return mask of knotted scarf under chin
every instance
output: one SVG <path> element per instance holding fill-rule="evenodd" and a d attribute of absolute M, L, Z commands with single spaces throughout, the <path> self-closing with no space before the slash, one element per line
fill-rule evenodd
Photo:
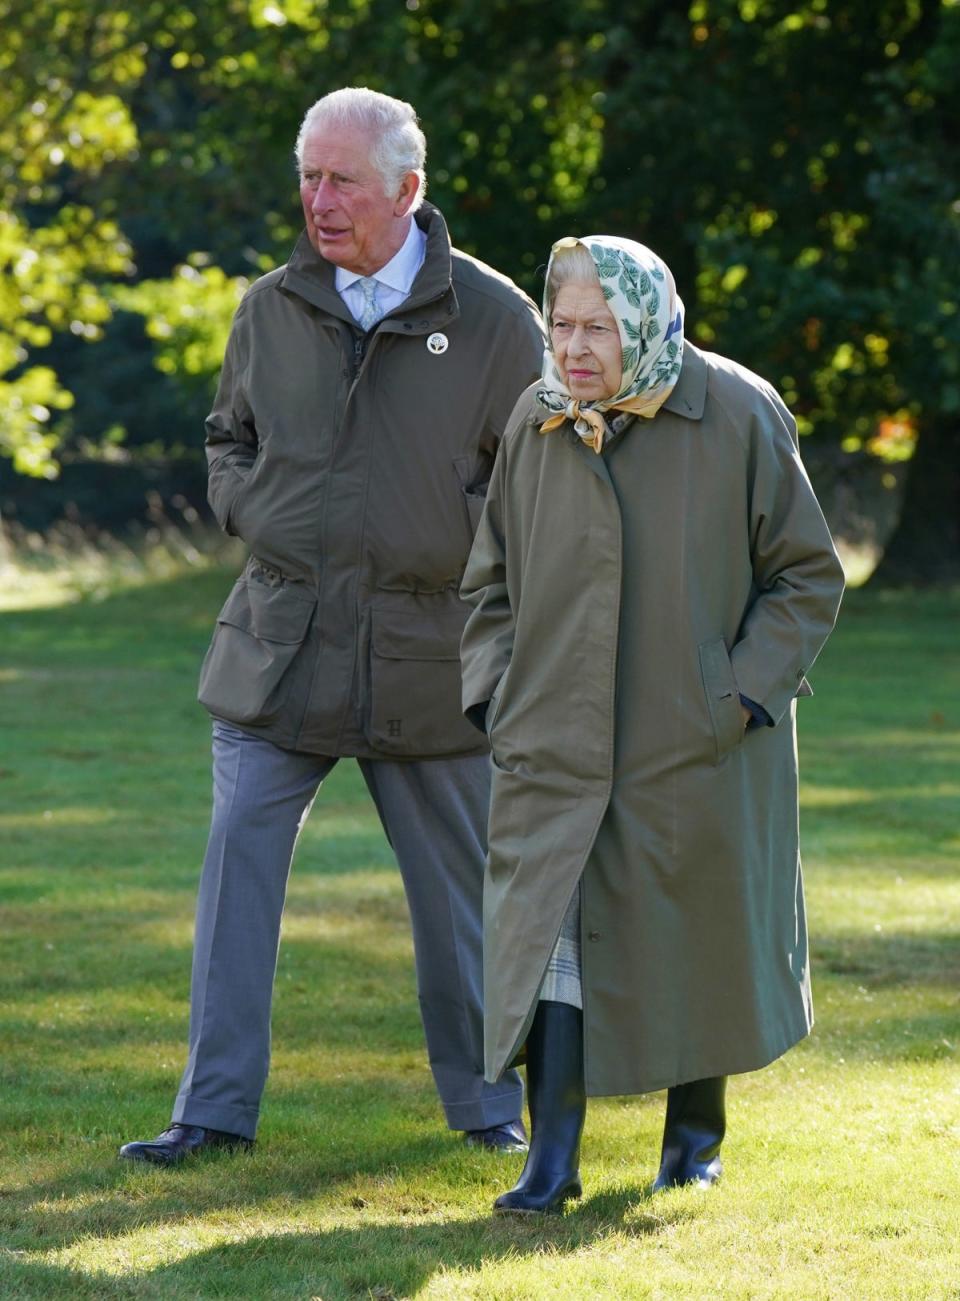
<path fill-rule="evenodd" d="M 604 442 L 610 435 L 610 430 L 600 411 L 593 407 L 583 406 L 578 399 L 570 398 L 564 410 L 548 418 L 540 427 L 540 433 L 545 434 L 558 427 L 567 419 L 573 420 L 574 429 L 578 436 L 598 454 L 602 451 Z M 636 396 L 611 404 L 607 409 L 624 411 L 652 419 L 672 391 L 672 387 L 648 397 Z"/>

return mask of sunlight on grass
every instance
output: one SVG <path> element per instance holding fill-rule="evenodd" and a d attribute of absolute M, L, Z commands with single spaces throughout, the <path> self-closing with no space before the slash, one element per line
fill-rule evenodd
<path fill-rule="evenodd" d="M 801 710 L 802 827 L 816 1023 L 812 1037 L 765 1070 L 731 1080 L 724 1182 L 709 1195 L 688 1189 L 653 1198 L 665 1095 L 590 1101 L 583 1150 L 584 1201 L 560 1218 L 517 1223 L 491 1217 L 490 1206 L 523 1164 L 465 1148 L 441 1117 L 422 1038 L 403 885 L 356 764 L 336 765 L 302 834 L 289 884 L 274 1002 L 273 1062 L 254 1154 L 214 1154 L 176 1172 L 128 1166 L 115 1158 L 120 1142 L 155 1135 L 167 1122 L 184 1060 L 194 899 L 209 819 L 209 723 L 194 702 L 197 669 L 231 574 L 211 571 L 10 617 L 3 647 L 4 725 L 0 733 L 0 885 L 5 960 L 0 968 L 0 1296 L 97 1301 L 193 1301 L 201 1297 L 538 1301 L 540 1297 L 701 1301 L 795 1297 L 807 1301 L 928 1301 L 960 1297 L 960 1170 L 952 1157 L 960 1142 L 960 713 L 951 598 L 855 593 L 816 671 L 816 698 Z"/>
<path fill-rule="evenodd" d="M 0 830 L 42 830 L 48 825 L 86 827 L 106 825 L 117 820 L 118 815 L 116 809 L 81 807 L 59 806 L 32 813 L 0 813 Z"/>
<path fill-rule="evenodd" d="M 354 851 L 350 872 L 338 874 L 333 870 L 315 870 L 322 867 L 322 852 L 312 856 L 310 862 L 300 849 L 288 885 L 288 900 L 295 897 L 316 898 L 350 905 L 360 892 L 366 898 L 396 899 L 401 888 L 399 872 L 395 865 L 386 870 L 378 864 L 372 866 L 366 858 L 359 861 Z M 364 830 L 367 837 L 374 841 L 378 832 L 368 825 Z M 389 858 L 389 851 L 385 844 L 376 848 L 385 860 Z M 328 838 L 324 835 L 320 841 L 320 851 Z M 316 814 L 319 823 L 324 817 L 319 809 Z"/>
<path fill-rule="evenodd" d="M 31 533 L 18 534 L 15 540 L 0 539 L 0 611 L 51 609 L 81 601 L 103 601 L 120 590 L 180 577 L 185 573 L 233 563 L 239 569 L 245 549 L 213 527 L 197 523 L 188 525 L 160 514 L 150 528 L 135 528 L 127 540 L 103 533 L 92 536 L 81 527 L 64 522 L 44 537 Z"/>
<path fill-rule="evenodd" d="M 384 933 L 382 916 L 373 924 L 368 915 L 359 917 L 341 913 L 325 912 L 314 917 L 308 916 L 296 918 L 284 917 L 283 936 L 291 940 L 304 939 L 312 941 L 333 938 L 340 943 L 347 941 L 352 944 L 362 945 L 374 952 L 407 954 L 409 947 L 409 938 L 405 930 L 392 935 Z M 403 914 L 391 908 L 391 916 L 402 922 Z"/>
<path fill-rule="evenodd" d="M 115 1238 L 101 1237 L 94 1242 L 82 1242 L 72 1247 L 34 1257 L 44 1263 L 64 1266 L 79 1267 L 93 1277 L 102 1275 L 145 1274 L 161 1264 L 166 1265 L 185 1260 L 214 1246 L 229 1243 L 240 1243 L 255 1238 L 259 1240 L 296 1230 L 297 1225 L 282 1221 L 275 1226 L 267 1226 L 263 1222 L 214 1225 L 197 1219 L 188 1219 L 178 1224 L 132 1232 Z M 39 1203 L 35 1209 L 41 1213 L 54 1208 Z M 69 1208 L 57 1206 L 57 1211 Z"/>
<path fill-rule="evenodd" d="M 833 808 L 857 805 L 883 797 L 865 787 L 855 788 L 825 787 L 801 783 L 801 797 L 804 809 L 823 808 Z"/>
<path fill-rule="evenodd" d="M 0 611 L 25 610 L 57 607 L 80 598 L 72 575 L 60 569 L 45 571 L 7 564 L 0 568 Z"/>
<path fill-rule="evenodd" d="M 192 949 L 194 925 L 194 910 L 185 906 L 181 915 L 177 918 L 152 916 L 129 927 L 128 935 L 131 940 L 141 939 L 153 945 L 160 945 L 173 950 L 179 949 L 188 951 Z"/>
<path fill-rule="evenodd" d="M 368 809 L 361 813 L 338 810 L 326 800 L 326 782 L 321 797 L 323 801 L 323 821 L 308 821 L 304 827 L 301 835 L 306 838 L 320 840 L 332 840 L 342 836 L 370 833 L 371 823 Z"/>

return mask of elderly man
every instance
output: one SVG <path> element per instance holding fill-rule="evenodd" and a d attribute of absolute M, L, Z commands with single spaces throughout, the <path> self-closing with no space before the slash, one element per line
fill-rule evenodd
<path fill-rule="evenodd" d="M 238 309 L 207 434 L 210 502 L 221 526 L 247 543 L 252 555 L 223 608 L 201 674 L 199 698 L 213 716 L 214 808 L 198 903 L 192 982 L 189 1055 L 169 1128 L 153 1141 L 126 1143 L 122 1157 L 169 1165 L 209 1147 L 251 1145 L 268 1068 L 270 1008 L 286 882 L 298 831 L 323 780 L 341 756 L 356 757 L 398 861 L 411 913 L 420 1004 L 432 1070 L 450 1128 L 465 1131 L 469 1142 L 498 1150 L 523 1148 L 522 1087 L 515 1071 L 494 1085 L 483 1082 L 481 903 L 489 790 L 487 745 L 460 713 L 459 642 L 466 614 L 457 592 L 502 430 L 519 393 L 538 374 L 544 341 L 536 308 L 509 280 L 452 247 L 440 211 L 423 203 L 425 142 L 411 105 L 363 88 L 347 88 L 321 98 L 307 113 L 296 145 L 306 229 L 287 265 L 258 279 Z"/>

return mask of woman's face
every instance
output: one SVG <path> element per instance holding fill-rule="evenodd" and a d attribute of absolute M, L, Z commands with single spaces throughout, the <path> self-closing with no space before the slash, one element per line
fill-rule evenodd
<path fill-rule="evenodd" d="M 614 396 L 621 388 L 622 368 L 622 352 L 620 336 L 616 321 L 609 309 L 599 284 L 566 283 L 559 290 L 553 304 L 550 327 L 552 352 L 561 378 L 572 396 L 585 401 L 598 400 Z"/>

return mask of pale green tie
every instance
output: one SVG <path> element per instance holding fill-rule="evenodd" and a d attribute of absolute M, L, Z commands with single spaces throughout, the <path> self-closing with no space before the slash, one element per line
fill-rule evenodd
<path fill-rule="evenodd" d="M 365 332 L 370 330 L 381 317 L 381 312 L 377 301 L 376 290 L 377 282 L 374 277 L 361 277 L 358 282 L 363 294 L 363 304 L 358 323 Z"/>

